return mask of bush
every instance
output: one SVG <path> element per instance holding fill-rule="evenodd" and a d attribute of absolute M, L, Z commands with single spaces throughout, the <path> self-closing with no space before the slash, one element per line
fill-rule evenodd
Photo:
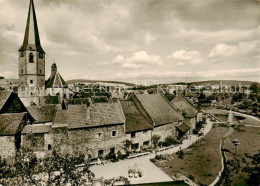
<path fill-rule="evenodd" d="M 155 160 L 166 160 L 166 158 L 162 155 L 156 155 L 155 158 Z"/>
<path fill-rule="evenodd" d="M 193 134 L 198 134 L 199 130 L 197 129 L 193 129 Z"/>
<path fill-rule="evenodd" d="M 175 140 L 176 139 L 171 136 L 167 136 L 169 137 L 166 137 L 164 142 L 161 144 L 166 147 L 173 145 L 178 144 L 179 144 L 179 142 Z"/>
<path fill-rule="evenodd" d="M 176 154 L 178 155 L 178 158 L 183 159 L 184 155 L 184 154 L 183 150 L 179 150 Z"/>

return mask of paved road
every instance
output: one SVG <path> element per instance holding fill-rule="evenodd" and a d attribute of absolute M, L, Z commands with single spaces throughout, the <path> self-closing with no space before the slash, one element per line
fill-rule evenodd
<path fill-rule="evenodd" d="M 121 161 L 114 163 L 108 163 L 104 165 L 98 165 L 91 167 L 91 171 L 95 172 L 96 178 L 100 178 L 102 177 L 106 179 L 109 179 L 121 176 L 127 177 L 128 175 L 128 170 L 136 165 L 142 172 L 144 176 L 141 178 L 130 178 L 129 181 L 133 184 L 149 183 L 156 182 L 164 182 L 173 181 L 171 177 L 170 177 L 152 163 L 151 164 L 150 159 L 155 157 L 155 154 L 151 154 L 146 156 L 140 157 L 133 159 L 129 159 Z M 192 135 L 190 139 L 186 140 L 183 141 L 183 143 L 177 146 L 162 152 L 158 152 L 157 154 L 171 154 L 177 152 L 181 147 L 181 149 L 185 149 L 187 148 L 197 141 L 204 137 L 200 137 L 193 135 Z M 204 131 L 205 136 L 210 131 L 212 127 L 212 123 L 211 123 L 208 119 Z"/>

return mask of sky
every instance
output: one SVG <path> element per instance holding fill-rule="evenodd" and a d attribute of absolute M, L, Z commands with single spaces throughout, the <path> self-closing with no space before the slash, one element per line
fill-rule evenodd
<path fill-rule="evenodd" d="M 50 74 L 50 67 L 54 60 L 57 64 L 58 70 L 65 80 L 76 79 L 105 80 L 114 80 L 145 84 L 178 82 L 183 81 L 190 82 L 204 80 L 241 80 L 260 81 L 260 1 L 256 0 L 34 0 L 35 5 L 41 44 L 46 53 L 46 80 Z M 28 12 L 29 0 L 0 0 L 0 76 L 7 78 L 18 78 L 18 49 L 22 45 Z"/>

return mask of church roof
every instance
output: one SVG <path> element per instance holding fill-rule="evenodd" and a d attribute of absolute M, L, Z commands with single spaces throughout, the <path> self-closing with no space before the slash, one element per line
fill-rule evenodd
<path fill-rule="evenodd" d="M 19 51 L 22 51 L 28 49 L 32 50 L 36 50 L 40 52 L 45 53 L 41 46 L 39 34 L 37 23 L 36 15 L 35 11 L 34 4 L 33 0 L 30 0 L 29 10 L 28 15 L 27 22 L 26 26 L 24 39 L 23 44 L 20 48 Z"/>
<path fill-rule="evenodd" d="M 49 79 L 47 80 L 46 84 L 46 88 L 67 88 L 68 86 L 67 84 L 61 76 L 58 71 L 54 71 L 56 72 L 53 72 Z"/>

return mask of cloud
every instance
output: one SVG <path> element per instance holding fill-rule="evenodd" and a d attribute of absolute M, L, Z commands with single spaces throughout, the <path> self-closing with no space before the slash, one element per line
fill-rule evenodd
<path fill-rule="evenodd" d="M 168 55 L 168 59 L 178 60 L 176 61 L 178 61 L 178 65 L 181 66 L 185 65 L 186 64 L 198 64 L 202 62 L 202 57 L 200 52 L 195 50 L 189 51 L 184 50 L 181 50 L 173 52 L 169 57 Z"/>
<path fill-rule="evenodd" d="M 148 45 L 149 44 L 154 41 L 156 40 L 155 37 L 152 36 L 148 33 L 146 33 L 145 37 L 145 41 Z"/>
<path fill-rule="evenodd" d="M 160 56 L 154 55 L 150 55 L 145 51 L 142 50 L 134 53 L 133 53 L 132 57 L 126 58 L 125 57 L 121 55 L 117 55 L 113 60 L 114 63 L 116 64 L 120 64 L 123 68 L 128 69 L 140 69 L 146 66 L 153 65 L 154 65 L 158 66 L 163 64 L 163 63 Z"/>
<path fill-rule="evenodd" d="M 166 82 L 175 82 L 185 80 L 183 81 L 191 80 L 189 81 L 203 80 L 208 79 L 206 80 L 217 79 L 237 79 L 242 77 L 245 79 L 252 80 L 253 78 L 258 79 L 260 78 L 260 68 L 255 68 L 257 69 L 234 69 L 226 70 L 218 71 L 220 70 L 206 71 L 166 71 L 162 72 L 154 71 L 143 71 L 131 73 L 118 73 L 113 76 L 112 79 L 129 80 L 145 80 L 149 79 L 149 81 L 154 82 L 162 82 L 163 79 Z"/>
<path fill-rule="evenodd" d="M 181 24 L 181 28 L 177 29 L 178 30 L 174 33 L 173 37 L 175 37 L 183 39 L 189 39 L 190 41 L 197 42 L 205 42 L 209 43 L 220 42 L 233 42 L 251 40 L 258 37 L 259 35 L 260 29 L 260 25 L 254 28 L 250 29 L 228 29 L 214 30 L 210 31 L 201 29 L 192 28 L 190 29 L 186 28 L 182 25 Z"/>
<path fill-rule="evenodd" d="M 221 43 L 217 44 L 210 52 L 208 56 L 210 58 L 214 58 L 221 57 L 219 58 L 232 57 L 252 57 L 260 55 L 259 53 L 260 47 L 260 40 L 253 40 L 255 41 L 245 42 L 240 42 L 236 45 L 229 45 Z"/>

